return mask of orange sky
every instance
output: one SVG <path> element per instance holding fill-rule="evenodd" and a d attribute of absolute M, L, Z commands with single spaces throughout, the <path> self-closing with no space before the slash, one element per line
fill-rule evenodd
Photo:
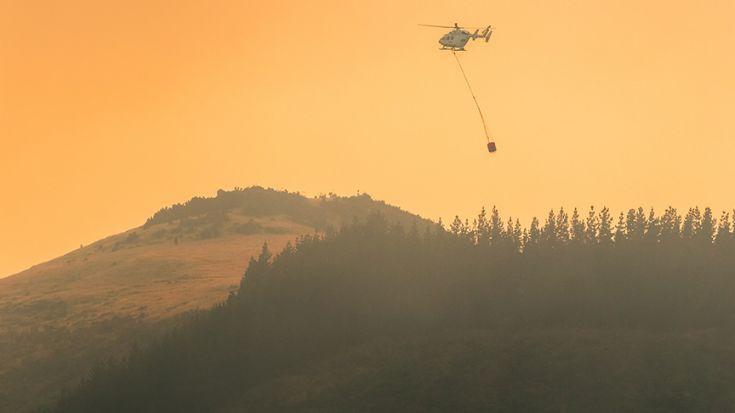
<path fill-rule="evenodd" d="M 0 277 L 112 233 L 136 226 L 160 207 L 198 195 L 213 195 L 217 189 L 258 184 L 303 192 L 353 194 L 359 190 L 430 218 L 475 214 L 482 204 L 525 219 L 559 206 L 607 205 L 613 208 L 709 205 L 718 210 L 735 206 L 732 155 L 735 148 L 735 24 L 735 1 L 542 1 L 538 0 L 438 2 L 414 1 L 196 1 L 0 0 Z M 489 44 L 471 43 L 462 59 L 500 150 L 492 157 L 486 152 L 480 122 L 453 58 L 436 47 L 443 30 L 417 27 L 417 23 L 450 24 L 456 21 L 473 27 L 491 23 L 498 28 Z"/>

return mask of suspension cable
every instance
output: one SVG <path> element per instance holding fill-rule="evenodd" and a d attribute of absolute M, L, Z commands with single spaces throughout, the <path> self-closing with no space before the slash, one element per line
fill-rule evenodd
<path fill-rule="evenodd" d="M 469 81 L 459 59 L 456 52 L 452 51 L 453 54 L 458 64 L 475 104 L 482 122 L 483 127 L 486 137 L 488 144 L 491 140 L 487 128 L 485 119 L 482 112 L 479 104 L 473 91 Z"/>

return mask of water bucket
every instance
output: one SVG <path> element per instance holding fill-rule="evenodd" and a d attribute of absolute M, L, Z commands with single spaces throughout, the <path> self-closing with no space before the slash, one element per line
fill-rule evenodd
<path fill-rule="evenodd" d="M 495 142 L 489 142 L 487 145 L 488 151 L 491 153 L 496 152 L 496 146 Z"/>

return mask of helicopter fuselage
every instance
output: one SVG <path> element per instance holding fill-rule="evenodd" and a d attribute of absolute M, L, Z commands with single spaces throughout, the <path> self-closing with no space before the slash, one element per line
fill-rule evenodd
<path fill-rule="evenodd" d="M 472 36 L 469 32 L 459 29 L 455 29 L 440 38 L 439 42 L 442 46 L 442 49 L 448 49 L 457 51 L 460 50 L 464 50 L 464 47 Z"/>

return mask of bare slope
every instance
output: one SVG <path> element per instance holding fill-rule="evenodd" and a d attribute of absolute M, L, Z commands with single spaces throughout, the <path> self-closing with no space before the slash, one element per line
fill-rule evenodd
<path fill-rule="evenodd" d="M 0 411 L 20 411 L 56 395 L 59 390 L 84 376 L 96 360 L 125 352 L 134 342 L 145 342 L 173 323 L 178 315 L 192 310 L 208 308 L 224 299 L 236 289 L 250 257 L 259 253 L 264 242 L 275 252 L 302 235 L 335 228 L 349 221 L 378 211 L 394 221 L 421 223 L 420 218 L 365 196 L 343 198 L 334 196 L 308 199 L 300 195 L 255 187 L 231 192 L 221 191 L 213 198 L 195 198 L 185 203 L 162 209 L 142 226 L 104 239 L 0 281 Z"/>

